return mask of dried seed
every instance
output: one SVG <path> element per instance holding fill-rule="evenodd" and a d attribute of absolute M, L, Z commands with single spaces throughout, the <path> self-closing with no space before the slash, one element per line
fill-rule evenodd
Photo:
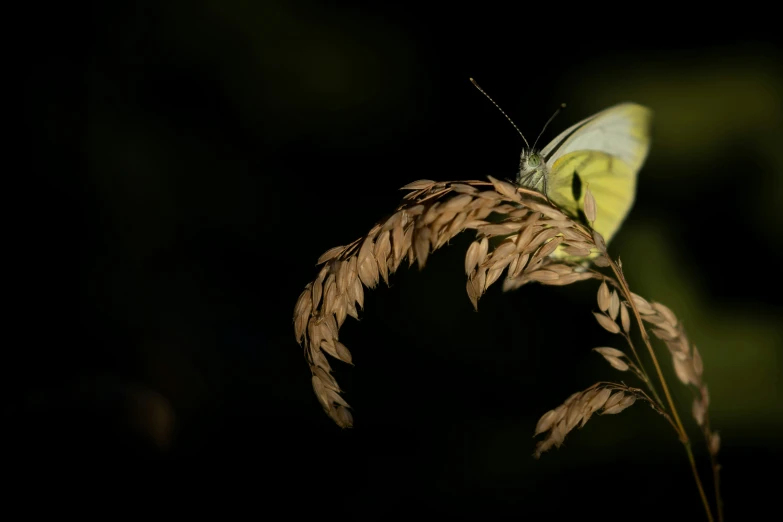
<path fill-rule="evenodd" d="M 592 232 L 592 236 L 596 246 L 601 252 L 606 253 L 606 245 L 603 237 L 598 231 L 594 230 Z"/>
<path fill-rule="evenodd" d="M 584 257 L 590 255 L 591 251 L 586 248 L 578 247 L 569 245 L 563 248 L 563 253 L 569 256 L 578 257 Z"/>
<path fill-rule="evenodd" d="M 620 391 L 615 391 L 607 400 L 603 408 L 609 408 L 613 407 L 618 404 L 625 396 L 624 392 Z"/>
<path fill-rule="evenodd" d="M 347 299 L 345 296 L 341 296 L 336 299 L 334 311 L 338 328 L 341 327 L 345 320 L 348 313 L 347 310 L 348 308 Z"/>
<path fill-rule="evenodd" d="M 604 279 L 598 289 L 597 302 L 600 310 L 604 312 L 608 311 L 611 303 L 611 294 L 607 284 L 605 280 Z"/>
<path fill-rule="evenodd" d="M 338 341 L 334 343 L 336 353 L 338 354 L 338 358 L 343 361 L 349 364 L 353 364 L 352 361 L 352 356 L 350 352 L 344 344 Z"/>
<path fill-rule="evenodd" d="M 394 228 L 395 224 L 399 221 L 401 221 L 402 216 L 402 212 L 396 212 L 389 216 L 386 220 L 381 227 L 381 232 L 385 232 L 390 231 Z"/>
<path fill-rule="evenodd" d="M 596 203 L 594 197 L 588 186 L 586 190 L 584 200 L 584 208 L 585 216 L 590 223 L 593 223 L 596 219 Z"/>
<path fill-rule="evenodd" d="M 363 284 L 369 288 L 374 288 L 378 281 L 379 274 L 377 263 L 373 257 L 369 257 L 359 264 L 358 269 L 359 276 Z"/>
<path fill-rule="evenodd" d="M 606 408 L 603 410 L 603 414 L 616 414 L 631 406 L 636 400 L 636 396 L 631 394 L 625 396 L 615 405 L 610 408 Z"/>
<path fill-rule="evenodd" d="M 391 251 L 390 235 L 389 231 L 384 231 L 379 236 L 375 245 L 374 254 L 380 274 L 386 284 L 388 285 L 388 268 L 387 259 Z"/>
<path fill-rule="evenodd" d="M 409 218 L 421 215 L 425 210 L 427 208 L 423 205 L 419 204 L 408 208 L 405 211 L 405 212 Z"/>
<path fill-rule="evenodd" d="M 677 319 L 673 312 L 667 307 L 661 303 L 654 302 L 651 303 L 652 307 L 660 313 L 669 323 L 672 327 L 676 327 L 678 323 Z"/>
<path fill-rule="evenodd" d="M 659 329 L 663 330 L 671 337 L 663 340 L 672 340 L 677 338 L 680 334 L 679 330 L 672 326 L 668 321 L 663 318 L 659 316 L 645 316 L 644 319 L 647 320 L 648 318 L 657 317 L 661 318 L 662 322 L 648 321 L 654 324 Z"/>
<path fill-rule="evenodd" d="M 454 192 L 473 195 L 477 193 L 478 189 L 470 185 L 459 183 L 455 183 L 450 185 L 450 187 Z"/>
<path fill-rule="evenodd" d="M 486 283 L 487 269 L 485 268 L 479 268 L 477 271 L 475 281 L 476 287 L 480 297 L 484 292 L 486 287 Z"/>
<path fill-rule="evenodd" d="M 326 388 L 325 392 L 330 403 L 335 403 L 340 405 L 344 407 L 349 407 L 349 405 L 336 391 Z"/>
<path fill-rule="evenodd" d="M 530 273 L 527 277 L 532 281 L 543 282 L 556 281 L 560 279 L 560 275 L 556 273 L 546 269 L 541 269 Z"/>
<path fill-rule="evenodd" d="M 338 294 L 345 294 L 348 289 L 351 275 L 350 270 L 350 264 L 345 261 L 335 261 L 333 266 L 336 273 L 335 280 Z"/>
<path fill-rule="evenodd" d="M 499 256 L 497 248 L 491 256 L 491 257 L 484 261 L 483 266 L 494 268 L 504 268 L 509 265 L 520 256 L 513 254 L 514 250 L 514 246 L 511 242 L 511 255 L 509 255 L 507 248 L 502 249 Z"/>
<path fill-rule="evenodd" d="M 435 181 L 424 179 L 418 180 L 410 183 L 400 188 L 400 190 L 420 190 L 427 189 L 431 187 L 435 184 Z"/>
<path fill-rule="evenodd" d="M 667 322 L 665 318 L 661 316 L 654 312 L 653 314 L 645 315 L 642 319 L 646 322 L 659 326 L 667 324 Z"/>
<path fill-rule="evenodd" d="M 714 456 L 719 453 L 720 445 L 720 437 L 718 431 L 711 434 L 709 442 L 709 449 L 710 453 Z"/>
<path fill-rule="evenodd" d="M 339 387 L 333 377 L 328 371 L 321 367 L 317 366 L 314 369 L 314 376 L 317 376 L 321 381 L 321 383 L 324 387 L 332 389 L 339 392 L 340 391 Z"/>
<path fill-rule="evenodd" d="M 566 418 L 566 423 L 565 427 L 566 429 L 566 433 L 574 429 L 581 419 L 582 421 L 583 413 L 578 403 L 570 408 L 568 414 Z"/>
<path fill-rule="evenodd" d="M 322 296 L 323 288 L 323 282 L 325 278 L 329 268 L 325 266 L 320 272 L 319 275 L 313 283 L 312 289 L 312 305 L 314 309 L 318 307 Z"/>
<path fill-rule="evenodd" d="M 554 442 L 555 446 L 559 448 L 563 444 L 564 439 L 568 432 L 568 431 L 565 419 L 556 424 L 550 435 Z"/>
<path fill-rule="evenodd" d="M 483 237 L 480 241 L 479 247 L 479 254 L 477 258 L 477 262 L 479 265 L 483 264 L 488 254 L 489 245 L 489 241 L 487 237 Z"/>
<path fill-rule="evenodd" d="M 298 298 L 294 310 L 294 316 L 301 316 L 299 315 L 309 316 L 312 310 L 312 299 L 311 284 L 308 284 Z"/>
<path fill-rule="evenodd" d="M 541 247 L 541 249 L 536 254 L 537 257 L 547 257 L 562 243 L 563 239 L 562 237 L 554 237 Z"/>
<path fill-rule="evenodd" d="M 368 237 L 362 242 L 358 255 L 358 264 L 360 265 L 373 255 L 375 244 L 372 238 Z"/>
<path fill-rule="evenodd" d="M 574 229 L 566 228 L 562 230 L 562 232 L 568 243 L 577 246 L 582 246 L 588 248 L 592 248 L 594 245 L 591 243 L 587 243 L 586 240 L 588 239 L 585 235 Z"/>
<path fill-rule="evenodd" d="M 339 330 L 337 326 L 335 317 L 330 313 L 329 313 L 323 317 L 320 323 L 320 327 L 323 331 L 323 338 L 327 339 L 331 338 L 332 339 L 337 340 L 339 335 Z"/>
<path fill-rule="evenodd" d="M 480 227 L 479 230 L 482 234 L 492 237 L 497 236 L 504 236 L 510 233 L 514 232 L 520 228 L 515 226 L 511 226 L 508 224 L 488 224 Z"/>
<path fill-rule="evenodd" d="M 452 221 L 447 230 L 446 233 L 450 238 L 462 231 L 463 225 L 467 219 L 467 212 L 459 212 L 456 216 Z"/>
<path fill-rule="evenodd" d="M 338 246 L 328 250 L 319 257 L 317 261 L 316 265 L 319 265 L 328 261 L 342 254 L 346 250 L 346 246 Z"/>
<path fill-rule="evenodd" d="M 488 176 L 488 178 L 493 185 L 496 191 L 507 198 L 516 201 L 520 201 L 521 198 L 517 190 L 516 186 L 506 182 L 498 180 L 492 176 Z"/>
<path fill-rule="evenodd" d="M 706 407 L 700 399 L 696 398 L 693 402 L 692 409 L 692 413 L 694 418 L 699 426 L 703 426 L 706 414 Z"/>
<path fill-rule="evenodd" d="M 617 293 L 614 289 L 611 294 L 611 297 L 609 309 L 609 314 L 612 320 L 616 321 L 618 314 L 620 306 L 620 301 Z"/>
<path fill-rule="evenodd" d="M 599 324 L 605 329 L 611 333 L 619 333 L 620 329 L 618 325 L 607 316 L 603 314 L 594 312 L 593 313 Z"/>
<path fill-rule="evenodd" d="M 329 372 L 331 371 L 331 366 L 328 361 L 326 357 L 320 349 L 316 349 L 312 348 L 316 345 L 310 344 L 308 351 L 313 367 L 320 367 Z"/>
<path fill-rule="evenodd" d="M 429 208 L 420 219 L 417 226 L 422 227 L 428 226 L 430 224 L 435 221 L 440 214 L 439 208 L 440 204 L 439 202 L 434 202 Z"/>
<path fill-rule="evenodd" d="M 624 331 L 628 334 L 630 334 L 630 330 L 631 326 L 629 313 L 628 312 L 627 307 L 624 303 L 620 309 L 620 314 L 622 327 Z"/>
<path fill-rule="evenodd" d="M 604 356 L 607 361 L 611 366 L 620 371 L 625 371 L 629 369 L 629 365 L 627 363 L 616 357 Z"/>
<path fill-rule="evenodd" d="M 329 313 L 334 309 L 334 302 L 337 296 L 337 289 L 334 274 L 330 274 L 325 282 L 324 287 L 323 310 Z"/>
<path fill-rule="evenodd" d="M 487 272 L 485 287 L 485 291 L 487 289 L 495 282 L 499 279 L 505 267 L 494 267 Z"/>
<path fill-rule="evenodd" d="M 654 335 L 660 339 L 664 341 L 671 341 L 677 338 L 677 334 L 672 334 L 666 330 L 657 328 L 651 330 Z"/>
<path fill-rule="evenodd" d="M 458 212 L 456 211 L 447 211 L 444 204 L 439 209 L 440 213 L 434 221 L 429 225 L 434 231 L 439 230 L 447 223 L 448 223 L 454 219 Z"/>
<path fill-rule="evenodd" d="M 606 403 L 612 392 L 611 388 L 603 388 L 589 401 L 588 405 L 589 411 L 593 412 L 603 407 Z"/>
<path fill-rule="evenodd" d="M 563 213 L 548 205 L 542 204 L 532 201 L 527 201 L 526 204 L 529 208 L 539 212 L 548 218 L 558 220 L 567 218 Z"/>
<path fill-rule="evenodd" d="M 468 248 L 465 257 L 465 269 L 466 275 L 469 275 L 478 264 L 478 259 L 480 248 L 480 243 L 474 240 Z"/>
<path fill-rule="evenodd" d="M 501 203 L 494 208 L 494 212 L 504 215 L 508 221 L 509 213 L 519 208 L 516 204 L 505 203 Z"/>
<path fill-rule="evenodd" d="M 319 377 L 313 374 L 311 381 L 313 388 L 317 398 L 323 407 L 328 410 L 330 406 L 326 392 L 327 389 Z"/>
<path fill-rule="evenodd" d="M 405 235 L 402 220 L 402 212 L 397 214 L 401 217 L 395 221 L 392 231 L 392 236 L 393 254 L 395 262 L 395 268 L 399 265 L 399 261 L 401 261 L 404 250 L 404 237 Z"/>
<path fill-rule="evenodd" d="M 524 251 L 532 239 L 535 229 L 533 225 L 537 218 L 539 214 L 534 214 L 528 219 L 526 224 L 523 225 L 523 230 L 517 237 L 515 241 L 519 251 Z"/>
<path fill-rule="evenodd" d="M 414 245 L 416 256 L 418 260 L 418 265 L 420 270 L 424 268 L 430 249 L 430 239 L 431 233 L 429 228 L 422 228 L 416 235 Z"/>
<path fill-rule="evenodd" d="M 497 192 L 493 190 L 484 190 L 486 191 L 481 191 L 476 194 L 477 197 L 486 200 L 490 202 L 496 202 L 499 200 L 503 199 L 503 196 Z"/>
<path fill-rule="evenodd" d="M 351 316 L 352 317 L 357 320 L 359 320 L 358 312 L 353 302 L 351 301 L 347 301 L 346 304 L 347 315 Z"/>
<path fill-rule="evenodd" d="M 350 292 L 350 296 L 352 300 L 358 304 L 360 308 L 364 309 L 364 292 L 362 284 L 359 277 L 354 277 L 351 284 Z"/>
<path fill-rule="evenodd" d="M 537 443 L 535 452 L 533 454 L 534 459 L 539 459 L 542 454 L 550 449 L 554 444 L 554 439 L 549 438 L 544 440 Z"/>
<path fill-rule="evenodd" d="M 514 278 L 519 276 L 525 268 L 525 266 L 529 258 L 529 254 L 522 254 L 515 256 L 514 260 L 510 263 L 508 273 L 508 277 Z"/>
<path fill-rule="evenodd" d="M 705 407 L 708 407 L 710 402 L 708 389 L 706 385 L 707 384 L 702 384 L 700 388 L 700 389 L 702 400 L 705 405 Z"/>
<path fill-rule="evenodd" d="M 466 194 L 461 194 L 451 198 L 444 203 L 441 210 L 450 212 L 452 211 L 456 213 L 462 211 L 468 204 L 472 202 L 474 198 L 470 195 Z"/>
<path fill-rule="evenodd" d="M 611 347 L 600 347 L 592 349 L 597 352 L 603 356 L 608 356 L 617 357 L 621 358 L 626 356 L 621 350 Z"/>
<path fill-rule="evenodd" d="M 331 418 L 342 428 L 349 428 L 352 426 L 353 422 L 352 414 L 350 412 L 347 408 L 336 406 L 330 413 Z"/>
<path fill-rule="evenodd" d="M 505 241 L 497 246 L 494 250 L 492 254 L 492 259 L 499 261 L 508 257 L 516 251 L 516 247 L 513 241 Z"/>
<path fill-rule="evenodd" d="M 692 362 L 689 358 L 684 360 L 679 357 L 673 357 L 673 361 L 676 375 L 684 385 L 691 384 L 698 385 L 698 380 L 693 369 Z"/>
<path fill-rule="evenodd" d="M 534 437 L 550 429 L 555 421 L 559 420 L 557 412 L 554 410 L 550 410 L 541 417 L 538 422 L 535 429 Z"/>
<path fill-rule="evenodd" d="M 522 253 L 529 253 L 535 251 L 537 247 L 558 234 L 558 229 L 549 229 L 544 229 L 533 238 L 524 249 Z"/>
<path fill-rule="evenodd" d="M 572 274 L 560 275 L 557 280 L 546 281 L 542 281 L 542 283 L 547 285 L 554 286 L 563 286 L 571 284 L 575 282 L 587 279 L 591 277 L 591 274 L 581 273 L 583 274 L 575 273 L 570 273 Z"/>
<path fill-rule="evenodd" d="M 297 342 L 301 344 L 304 340 L 306 329 L 308 322 L 308 316 L 303 314 L 296 316 L 294 322 L 295 335 Z"/>
<path fill-rule="evenodd" d="M 647 300 L 640 296 L 632 292 L 631 296 L 637 309 L 641 315 L 647 315 L 656 314 L 656 311 L 651 306 Z"/>
<path fill-rule="evenodd" d="M 478 300 L 480 296 L 477 293 L 473 279 L 471 277 L 466 283 L 466 289 L 469 299 L 473 305 L 475 310 L 477 308 Z"/>
<path fill-rule="evenodd" d="M 563 404 L 566 406 L 570 405 L 573 402 L 582 394 L 581 390 L 580 392 L 576 392 L 571 394 L 564 402 Z"/>

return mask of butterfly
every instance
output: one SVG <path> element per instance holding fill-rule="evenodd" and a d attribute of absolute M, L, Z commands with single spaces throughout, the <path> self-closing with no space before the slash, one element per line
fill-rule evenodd
<path fill-rule="evenodd" d="M 652 112 L 642 105 L 626 102 L 608 108 L 569 127 L 541 150 L 526 145 L 521 154 L 519 170 L 515 180 L 518 185 L 541 193 L 572 217 L 590 226 L 602 235 L 607 244 L 616 233 L 628 214 L 635 200 L 637 176 L 648 154 L 650 146 L 650 127 Z M 588 224 L 584 209 L 586 191 L 588 186 L 596 204 L 596 220 Z M 522 134 L 501 108 L 471 79 L 475 87 L 487 97 Z"/>
<path fill-rule="evenodd" d="M 571 216 L 587 224 L 584 212 L 585 196 L 588 186 L 596 202 L 596 218 L 591 227 L 600 233 L 607 244 L 616 233 L 628 214 L 635 200 L 637 175 L 649 153 L 651 110 L 638 104 L 627 102 L 610 107 L 569 127 L 542 149 L 528 148 L 522 151 L 516 184 L 540 192 Z"/>

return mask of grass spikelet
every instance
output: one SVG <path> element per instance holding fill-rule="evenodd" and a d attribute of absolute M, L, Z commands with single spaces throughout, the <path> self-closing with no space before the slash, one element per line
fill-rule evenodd
<path fill-rule="evenodd" d="M 353 365 L 355 357 L 339 339 L 339 331 L 349 316 L 358 319 L 359 310 L 364 308 L 364 288 L 374 288 L 381 279 L 387 284 L 404 259 L 424 270 L 428 257 L 458 234 L 469 230 L 476 235 L 464 257 L 466 299 L 475 309 L 489 287 L 502 279 L 502 291 L 516 290 L 528 284 L 563 286 L 592 279 L 598 280 L 597 297 L 598 312 L 592 312 L 601 328 L 626 340 L 628 352 L 610 347 L 593 348 L 615 369 L 637 377 L 647 391 L 620 383 L 600 382 L 567 398 L 561 405 L 543 414 L 534 428 L 534 437 L 544 436 L 535 446 L 534 458 L 553 448 L 562 446 L 568 433 L 585 425 L 593 414 L 616 415 L 642 399 L 671 425 L 689 457 L 691 469 L 709 520 L 715 520 L 691 451 L 690 441 L 671 396 L 668 383 L 659 364 L 650 333 L 669 349 L 677 379 L 693 391 L 691 413 L 702 432 L 712 461 L 716 513 L 722 522 L 718 456 L 721 436 L 710 427 L 709 398 L 702 355 L 691 343 L 673 311 L 661 303 L 645 299 L 630 290 L 619 262 L 612 261 L 602 235 L 553 205 L 542 194 L 490 177 L 488 181 L 437 182 L 423 179 L 409 184 L 399 206 L 369 229 L 366 235 L 348 244 L 327 250 L 316 262 L 320 268 L 314 280 L 306 285 L 294 303 L 293 324 L 295 338 L 302 346 L 310 369 L 313 392 L 327 415 L 341 428 L 353 426 L 351 408 L 333 375 L 329 358 Z M 592 192 L 586 191 L 584 213 L 590 223 L 595 221 L 596 207 Z M 649 374 L 632 338 L 632 331 L 641 341 L 655 372 Z"/>

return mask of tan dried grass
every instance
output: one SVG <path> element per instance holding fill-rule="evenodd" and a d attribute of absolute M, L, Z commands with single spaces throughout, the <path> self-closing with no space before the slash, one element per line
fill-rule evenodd
<path fill-rule="evenodd" d="M 296 339 L 304 348 L 315 394 L 327 414 L 342 428 L 353 426 L 349 403 L 345 402 L 326 355 L 352 365 L 351 351 L 339 341 L 339 330 L 348 316 L 358 319 L 358 310 L 364 306 L 364 288 L 372 288 L 395 272 L 405 260 L 423 269 L 430 254 L 464 230 L 475 230 L 476 238 L 465 254 L 466 292 L 475 309 L 488 288 L 506 274 L 502 284 L 503 291 L 515 290 L 529 283 L 562 286 L 589 279 L 601 279 L 597 296 L 598 312 L 592 312 L 602 328 L 625 339 L 634 358 L 613 347 L 594 348 L 615 370 L 630 371 L 649 388 L 651 395 L 620 383 L 602 382 L 574 394 L 559 407 L 543 415 L 534 434 L 548 433 L 547 437 L 536 445 L 536 458 L 553 446 L 559 447 L 572 428 L 583 426 L 594 413 L 617 414 L 641 398 L 667 419 L 684 444 L 709 520 L 713 518 L 691 452 L 689 439 L 676 410 L 644 324 L 669 348 L 678 380 L 695 390 L 692 412 L 705 437 L 713 463 L 718 516 L 722 520 L 717 461 L 720 440 L 718 433 L 711 431 L 708 414 L 709 396 L 703 378 L 703 361 L 697 349 L 691 346 L 683 328 L 672 311 L 661 303 L 651 302 L 629 291 L 621 266 L 609 257 L 602 235 L 566 215 L 540 194 L 491 177 L 488 181 L 437 182 L 423 179 L 406 185 L 402 204 L 390 216 L 373 226 L 367 234 L 347 245 L 330 249 L 317 260 L 322 266 L 315 280 L 307 285 L 295 304 L 293 321 Z M 632 315 L 636 320 L 637 328 L 653 362 L 667 401 L 661 399 L 632 342 Z M 595 221 L 595 201 L 587 189 L 585 214 L 590 222 Z M 611 267 L 611 275 L 597 269 Z M 486 220 L 491 214 L 500 219 Z"/>

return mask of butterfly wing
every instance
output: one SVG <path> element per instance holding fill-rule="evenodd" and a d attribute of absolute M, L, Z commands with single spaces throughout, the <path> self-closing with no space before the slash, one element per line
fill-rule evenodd
<path fill-rule="evenodd" d="M 550 170 L 547 192 L 551 200 L 577 217 L 583 217 L 585 191 L 588 185 L 596 201 L 597 216 L 593 226 L 609 242 L 619 228 L 633 204 L 635 198 L 637 174 L 647 156 L 650 143 L 649 131 L 651 115 L 649 109 L 633 103 L 624 103 L 609 108 L 572 126 L 557 137 L 541 151 Z"/>

